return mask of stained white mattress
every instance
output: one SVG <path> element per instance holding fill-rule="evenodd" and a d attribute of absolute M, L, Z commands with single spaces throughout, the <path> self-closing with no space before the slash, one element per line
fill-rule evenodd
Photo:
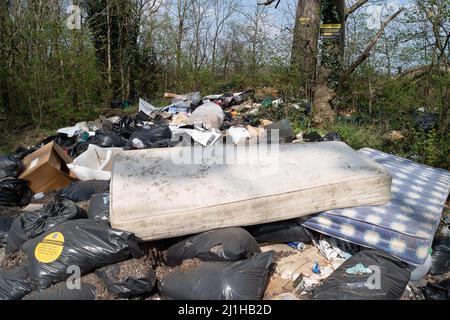
<path fill-rule="evenodd" d="M 251 146 L 221 146 L 205 148 L 173 148 L 123 152 L 114 158 L 111 183 L 111 222 L 113 227 L 135 233 L 141 240 L 154 240 L 195 233 L 218 228 L 233 226 L 245 226 L 295 218 L 332 209 L 384 204 L 390 200 L 391 176 L 385 168 L 341 142 L 323 142 L 308 144 L 282 144 L 271 147 Z M 223 160 L 234 158 L 233 164 Z"/>

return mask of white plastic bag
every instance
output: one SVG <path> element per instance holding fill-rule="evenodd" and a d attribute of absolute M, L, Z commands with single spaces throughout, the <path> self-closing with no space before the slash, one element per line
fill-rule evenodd
<path fill-rule="evenodd" d="M 197 126 L 202 127 L 207 130 L 212 129 L 219 129 L 222 125 L 225 115 L 221 107 L 216 104 L 211 102 L 207 102 L 196 109 L 192 112 L 190 119 L 190 124 Z"/>

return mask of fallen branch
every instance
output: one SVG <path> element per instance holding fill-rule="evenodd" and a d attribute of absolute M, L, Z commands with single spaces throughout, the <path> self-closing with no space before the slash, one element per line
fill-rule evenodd
<path fill-rule="evenodd" d="M 370 55 L 373 48 L 377 42 L 384 32 L 384 31 L 388 24 L 398 16 L 404 9 L 404 6 L 382 23 L 381 27 L 373 39 L 358 58 L 345 70 L 341 74 L 341 83 L 344 83 L 346 81 L 350 74 L 352 74 L 358 66 L 364 62 Z"/>
<path fill-rule="evenodd" d="M 395 76 L 394 79 L 398 79 L 405 78 L 412 81 L 416 80 L 424 76 L 430 72 L 432 71 L 437 73 L 444 74 L 450 74 L 450 67 L 440 66 L 437 69 L 433 70 L 433 65 L 422 65 L 424 66 L 420 66 L 409 69 Z"/>

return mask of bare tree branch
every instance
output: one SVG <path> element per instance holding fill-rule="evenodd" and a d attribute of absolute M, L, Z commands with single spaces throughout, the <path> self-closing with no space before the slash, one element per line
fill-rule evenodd
<path fill-rule="evenodd" d="M 279 1 L 275 0 L 266 0 L 265 2 L 261 2 L 257 3 L 257 5 L 261 5 L 268 6 L 275 2 L 275 1 L 277 1 L 276 6 L 275 4 L 275 9 L 277 9 L 279 5 L 281 0 L 277 0 Z"/>
<path fill-rule="evenodd" d="M 342 83 L 346 81 L 349 75 L 353 73 L 357 67 L 365 61 L 370 55 L 373 48 L 376 44 L 379 39 L 383 34 L 385 29 L 389 23 L 397 17 L 405 8 L 401 7 L 399 10 L 383 22 L 380 29 L 372 40 L 359 57 L 345 70 L 341 74 L 341 81 Z"/>
<path fill-rule="evenodd" d="M 356 2 L 351 6 L 345 9 L 345 16 L 344 20 L 346 20 L 350 14 L 357 10 L 363 5 L 369 1 L 367 0 L 359 0 Z"/>

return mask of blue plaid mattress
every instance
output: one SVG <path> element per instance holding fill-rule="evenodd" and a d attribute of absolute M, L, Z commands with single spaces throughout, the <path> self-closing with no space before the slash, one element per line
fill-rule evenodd
<path fill-rule="evenodd" d="M 388 204 L 380 206 L 371 206 L 334 210 L 307 217 L 301 218 L 303 226 L 334 237 L 366 247 L 382 250 L 412 265 L 420 265 L 425 263 L 433 240 L 441 219 L 443 208 L 450 191 L 450 172 L 418 164 L 411 161 L 372 149 L 366 148 L 359 151 L 386 167 L 392 175 L 392 195 L 391 200 Z"/>

